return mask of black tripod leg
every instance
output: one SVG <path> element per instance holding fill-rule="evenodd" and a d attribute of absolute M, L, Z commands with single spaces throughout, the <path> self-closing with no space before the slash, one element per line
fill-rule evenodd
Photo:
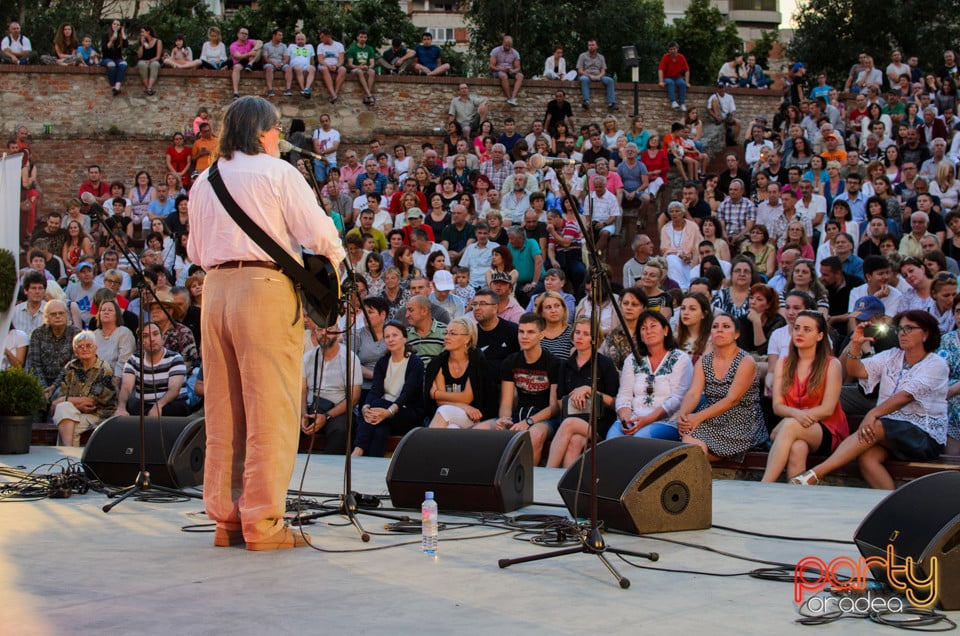
<path fill-rule="evenodd" d="M 356 513 L 357 509 L 356 501 L 353 493 L 349 491 L 342 505 L 342 512 L 356 529 L 360 536 L 362 542 L 370 542 L 370 536 L 365 530 L 360 523 Z"/>
<path fill-rule="evenodd" d="M 617 581 L 621 589 L 629 589 L 631 582 L 625 577 L 621 576 L 603 553 L 595 552 L 594 554 L 599 558 L 604 565 Z"/>
<path fill-rule="evenodd" d="M 619 555 L 631 556 L 641 558 L 647 559 L 652 562 L 655 562 L 659 560 L 659 554 L 655 552 L 646 553 L 627 550 L 618 548 L 608 547 L 606 551 Z"/>
<path fill-rule="evenodd" d="M 134 486 L 129 486 L 120 491 L 120 494 L 109 495 L 111 498 L 116 497 L 116 498 L 106 504 L 102 508 L 103 513 L 109 513 L 112 509 L 114 507 L 126 499 L 135 494 L 139 494 L 141 491 L 139 485 L 132 485 Z"/>
<path fill-rule="evenodd" d="M 498 564 L 501 569 L 507 568 L 511 565 L 547 559 L 562 556 L 586 552 L 586 549 L 581 545 L 579 546 L 547 552 L 540 554 L 510 559 L 499 559 Z"/>

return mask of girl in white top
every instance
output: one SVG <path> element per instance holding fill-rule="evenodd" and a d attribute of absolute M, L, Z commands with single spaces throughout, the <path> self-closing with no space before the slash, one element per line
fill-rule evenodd
<path fill-rule="evenodd" d="M 545 60 L 543 75 L 545 79 L 572 81 L 576 78 L 576 70 L 567 71 L 565 58 L 563 56 L 563 48 L 558 45 L 552 55 Z"/>

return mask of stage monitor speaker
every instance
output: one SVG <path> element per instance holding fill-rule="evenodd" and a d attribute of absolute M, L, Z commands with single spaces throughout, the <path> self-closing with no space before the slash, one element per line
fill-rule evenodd
<path fill-rule="evenodd" d="M 416 428 L 407 433 L 395 450 L 385 478 L 394 508 L 419 508 L 426 491 L 433 491 L 440 510 L 487 512 L 509 512 L 528 505 L 533 502 L 533 485 L 532 444 L 528 432 Z"/>
<path fill-rule="evenodd" d="M 703 529 L 712 526 L 712 475 L 710 465 L 701 449 L 695 445 L 662 440 L 620 437 L 604 441 L 597 445 L 597 480 L 598 518 L 608 527 L 638 534 Z M 567 508 L 574 517 L 585 518 L 590 516 L 590 467 L 591 455 L 589 450 L 565 472 L 557 487 Z"/>
<path fill-rule="evenodd" d="M 205 429 L 203 417 L 146 417 L 144 434 L 145 464 L 153 484 L 174 488 L 186 488 L 202 484 L 205 452 Z M 111 486 L 127 486 L 135 483 L 139 468 L 139 416 L 114 416 L 101 423 L 90 437 L 80 459 L 88 476 Z"/>
<path fill-rule="evenodd" d="M 931 559 L 936 558 L 938 562 L 939 576 L 938 586 L 940 607 L 947 611 L 960 609 L 960 487 L 960 472 L 950 470 L 931 474 L 907 483 L 883 499 L 865 518 L 856 531 L 854 539 L 863 557 L 886 557 L 887 545 L 893 546 L 896 564 L 902 567 L 908 557 L 912 559 L 918 580 L 929 579 Z M 878 565 L 870 569 L 875 579 L 889 584 L 886 569 Z"/>

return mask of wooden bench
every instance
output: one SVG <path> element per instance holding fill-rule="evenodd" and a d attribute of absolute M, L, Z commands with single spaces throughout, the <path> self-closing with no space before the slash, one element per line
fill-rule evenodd
<path fill-rule="evenodd" d="M 929 474 L 946 470 L 960 470 L 960 456 L 943 455 L 935 461 L 887 461 L 885 465 L 898 486 L 910 481 Z M 762 477 L 767 461 L 767 452 L 753 451 L 747 453 L 742 463 L 727 460 L 714 463 L 712 466 L 714 478 L 759 481 Z M 868 487 L 860 474 L 857 462 L 853 462 L 825 477 L 822 483 L 829 485 Z M 807 467 L 812 467 L 823 461 L 823 457 L 809 457 Z"/>

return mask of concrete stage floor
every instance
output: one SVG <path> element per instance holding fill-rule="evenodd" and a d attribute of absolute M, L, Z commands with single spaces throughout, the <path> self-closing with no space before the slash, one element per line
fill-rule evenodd
<path fill-rule="evenodd" d="M 541 552 L 542 548 L 502 535 L 456 542 L 451 538 L 496 534 L 496 529 L 472 528 L 441 533 L 438 558 L 422 555 L 418 535 L 383 534 L 384 519 L 364 515 L 361 520 L 374 536 L 367 545 L 338 516 L 309 528 L 315 544 L 329 553 L 303 549 L 254 554 L 239 548 L 214 548 L 211 533 L 183 533 L 183 525 L 208 523 L 199 500 L 164 504 L 127 500 L 107 515 L 100 511 L 106 497 L 91 493 L 67 499 L 1 503 L 0 518 L 0 628 L 4 634 L 402 634 L 647 633 L 776 634 L 787 631 L 813 633 L 798 624 L 792 585 L 743 577 L 720 577 L 636 569 L 611 556 L 616 567 L 633 582 L 631 589 L 621 590 L 596 556 L 582 554 L 499 569 L 497 559 Z M 886 493 L 839 487 L 803 488 L 738 481 L 713 482 L 713 523 L 772 534 L 851 540 L 857 525 Z M 859 557 L 856 546 L 754 537 L 716 529 L 659 535 L 759 559 L 793 564 L 806 555 Z M 729 573 L 744 572 L 764 566 L 654 539 L 608 533 L 607 542 L 621 548 L 661 554 L 654 567 Z M 341 488 L 342 458 L 311 456 L 305 480 L 306 491 L 336 492 Z M 365 494 L 385 494 L 386 460 L 366 458 L 354 462 L 354 489 Z M 0 466 L 32 468 L 65 456 L 79 459 L 79 449 L 34 447 L 28 455 L 0 456 Z M 561 503 L 555 484 L 563 471 L 535 469 L 535 501 Z M 864 620 L 847 620 L 820 628 L 820 632 L 856 634 L 891 630 Z M 520 512 L 566 515 L 565 508 L 533 506 Z M 292 485 L 299 484 L 306 456 L 300 454 Z M 375 550 L 412 540 L 416 544 Z"/>

